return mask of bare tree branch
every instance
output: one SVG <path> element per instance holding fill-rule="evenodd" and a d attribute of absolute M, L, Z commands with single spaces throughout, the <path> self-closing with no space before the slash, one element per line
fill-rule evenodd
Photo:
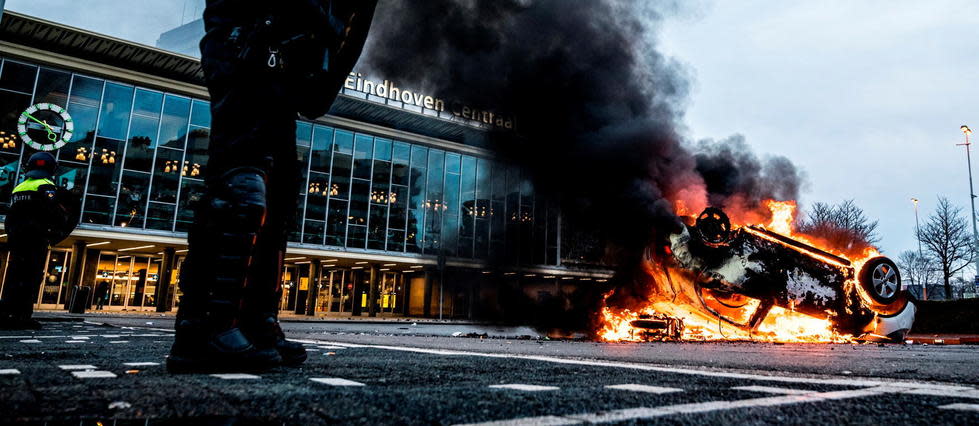
<path fill-rule="evenodd" d="M 962 214 L 962 209 L 951 205 L 947 198 L 939 197 L 939 201 L 934 212 L 917 232 L 919 240 L 938 265 L 943 275 L 944 285 L 948 299 L 952 297 L 951 280 L 952 275 L 966 267 L 972 262 L 974 254 L 973 245 L 973 237 L 967 222 Z"/>

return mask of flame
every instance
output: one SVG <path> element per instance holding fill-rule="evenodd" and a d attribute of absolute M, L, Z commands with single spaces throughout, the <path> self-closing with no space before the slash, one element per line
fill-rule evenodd
<path fill-rule="evenodd" d="M 835 332 L 829 319 L 817 318 L 780 307 L 773 307 L 760 325 L 753 331 L 727 323 L 716 315 L 704 309 L 694 283 L 696 279 L 692 272 L 661 265 L 652 265 L 648 272 L 652 274 L 650 294 L 644 305 L 637 309 L 617 309 L 604 305 L 599 317 L 600 327 L 596 335 L 603 341 L 640 341 L 644 339 L 630 323 L 644 315 L 663 314 L 684 320 L 683 340 L 707 341 L 714 340 L 747 340 L 771 342 L 850 342 L 854 336 Z M 875 247 L 837 248 L 813 236 L 795 231 L 796 201 L 765 200 L 761 203 L 765 210 L 754 212 L 742 212 L 738 217 L 770 217 L 766 224 L 732 223 L 733 227 L 739 228 L 772 242 L 780 244 L 840 268 L 851 268 L 859 272 L 866 261 L 881 254 Z M 745 298 L 737 309 L 728 309 L 723 313 L 725 317 L 744 324 L 761 301 L 755 299 Z M 758 230 L 759 227 L 817 248 L 825 253 L 787 244 Z M 856 291 L 865 302 L 871 300 L 853 276 L 844 283 L 845 292 Z M 682 199 L 673 203 L 677 214 L 690 214 Z M 845 259 L 849 265 L 827 254 Z M 606 295 L 607 301 L 614 291 Z"/>

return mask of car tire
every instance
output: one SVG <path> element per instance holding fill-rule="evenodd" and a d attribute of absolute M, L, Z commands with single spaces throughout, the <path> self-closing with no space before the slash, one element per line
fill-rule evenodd
<path fill-rule="evenodd" d="M 869 260 L 865 263 L 860 273 L 859 282 L 862 287 L 873 300 L 881 305 L 890 305 L 897 301 L 902 290 L 900 273 L 894 262 L 888 258 L 884 257 L 878 257 Z"/>

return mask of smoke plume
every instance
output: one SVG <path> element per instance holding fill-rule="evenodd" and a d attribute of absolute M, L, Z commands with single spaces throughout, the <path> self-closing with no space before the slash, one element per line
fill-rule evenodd
<path fill-rule="evenodd" d="M 710 204 L 750 205 L 763 197 L 794 198 L 801 178 L 793 165 L 782 157 L 760 161 L 739 137 L 722 142 L 686 143 L 678 131 L 688 93 L 688 80 L 682 67 L 656 50 L 656 30 L 664 17 L 646 1 L 486 0 L 443 0 L 407 1 L 381 0 L 360 67 L 375 75 L 397 79 L 411 86 L 512 118 L 514 130 L 501 129 L 490 134 L 494 150 L 521 168 L 533 183 L 536 193 L 559 201 L 566 216 L 577 222 L 593 224 L 626 257 L 618 263 L 634 265 L 643 248 L 664 238 L 682 225 L 673 208 L 680 201 L 694 213 Z"/>

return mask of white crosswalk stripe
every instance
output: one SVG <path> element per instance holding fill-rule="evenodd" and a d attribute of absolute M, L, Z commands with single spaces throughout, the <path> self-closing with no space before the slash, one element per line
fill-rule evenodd
<path fill-rule="evenodd" d="M 489 388 L 500 389 L 504 389 L 524 391 L 530 392 L 559 390 L 559 387 L 551 386 L 547 386 L 527 384 L 504 384 L 500 385 L 490 385 Z"/>
<path fill-rule="evenodd" d="M 67 365 L 59 365 L 58 367 L 63 370 L 95 370 L 98 368 L 94 365 L 82 364 L 71 364 Z"/>
<path fill-rule="evenodd" d="M 75 377 L 84 379 L 93 378 L 113 378 L 118 377 L 113 373 L 108 371 L 96 370 L 87 370 L 85 371 L 73 371 L 72 373 Z"/>
<path fill-rule="evenodd" d="M 41 340 L 35 339 L 24 339 L 26 340 L 21 340 L 18 342 L 25 343 L 41 343 Z"/>
<path fill-rule="evenodd" d="M 791 395 L 796 394 L 804 394 L 815 393 L 819 391 L 810 390 L 794 389 L 777 387 L 761 386 L 741 386 L 739 387 L 732 387 L 732 389 L 775 394 Z"/>
<path fill-rule="evenodd" d="M 958 410 L 967 411 L 979 411 L 979 404 L 957 403 L 945 405 L 937 407 L 940 409 Z"/>
<path fill-rule="evenodd" d="M 313 382 L 325 384 L 333 386 L 365 386 L 364 383 L 357 382 L 345 379 L 339 378 L 309 378 Z"/>
<path fill-rule="evenodd" d="M 660 394 L 679 392 L 683 392 L 683 389 L 675 388 L 652 386 L 639 384 L 622 384 L 618 385 L 610 385 L 604 387 L 609 389 L 651 393 Z"/>
<path fill-rule="evenodd" d="M 17 369 L 0 369 L 0 375 L 17 375 L 21 374 L 19 370 Z"/>
<path fill-rule="evenodd" d="M 160 363 L 158 362 L 127 362 L 123 365 L 130 366 L 153 366 L 160 365 Z"/>
<path fill-rule="evenodd" d="M 210 374 L 210 376 L 222 379 L 229 380 L 249 380 L 260 379 L 261 377 L 256 375 L 239 373 L 226 373 L 222 374 Z"/>

